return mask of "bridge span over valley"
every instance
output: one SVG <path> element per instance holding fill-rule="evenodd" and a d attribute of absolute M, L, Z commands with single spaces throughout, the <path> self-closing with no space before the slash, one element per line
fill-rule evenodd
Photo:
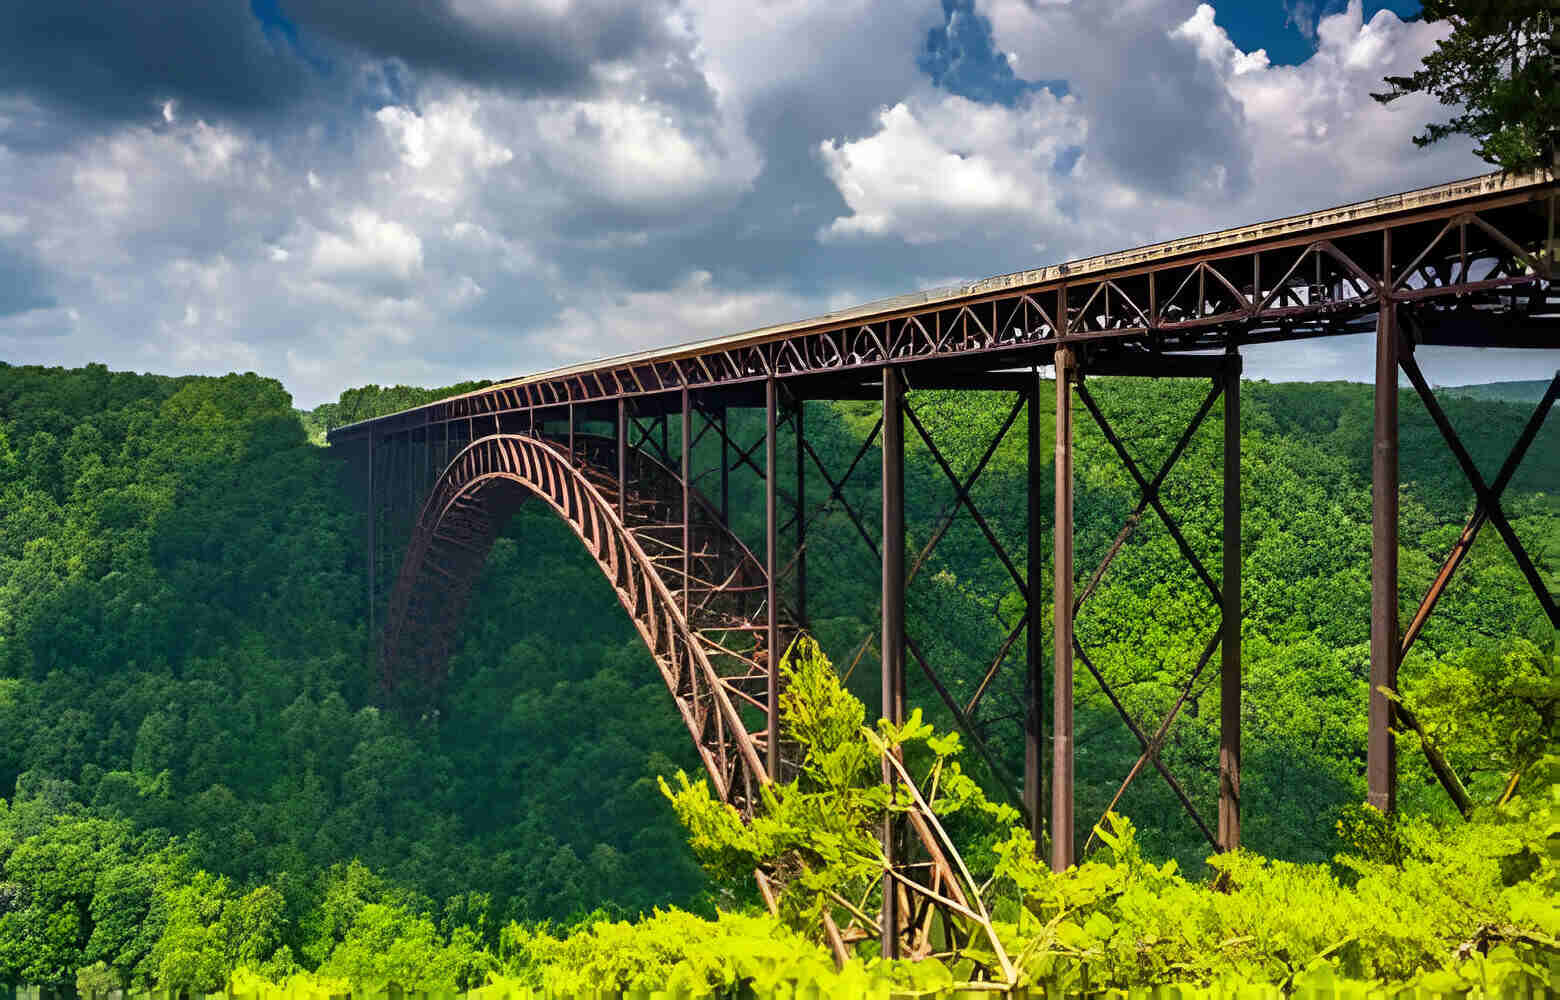
<path fill-rule="evenodd" d="M 1395 806 L 1394 706 L 1379 690 L 1396 688 L 1397 669 L 1480 530 L 1498 532 L 1557 629 L 1557 601 L 1508 521 L 1500 497 L 1560 392 L 1559 371 L 1495 480 L 1484 479 L 1437 402 L 1414 356 L 1419 345 L 1560 349 L 1560 303 L 1555 282 L 1557 181 L 1547 174 L 1487 176 L 877 302 L 806 320 L 544 372 L 331 431 L 328 442 L 357 469 L 364 502 L 368 613 L 386 689 L 438 684 L 473 583 L 494 540 L 520 502 L 538 499 L 568 523 L 606 576 L 653 656 L 718 795 L 747 816 L 760 807 L 759 786 L 789 774 L 788 748 L 778 729 L 779 656 L 808 624 L 808 529 L 825 506 L 841 507 L 881 564 L 878 652 L 883 717 L 904 718 L 907 664 L 919 672 L 1037 834 L 1048 831 L 1054 867 L 1075 862 L 1073 689 L 1075 665 L 1094 674 L 1143 750 L 1121 789 L 1149 768 L 1160 772 L 1215 850 L 1238 846 L 1241 828 L 1240 352 L 1248 346 L 1370 332 L 1375 338 L 1368 799 L 1381 810 Z M 1140 517 L 1160 518 L 1219 611 L 1190 679 L 1214 668 L 1220 693 L 1218 815 L 1204 818 L 1157 752 L 1186 695 L 1163 720 L 1131 718 L 1074 637 L 1073 620 Z M 904 625 L 905 588 L 948 527 L 942 522 L 919 552 L 906 553 L 904 472 L 907 434 L 925 441 L 914 453 L 940 465 L 1028 609 L 998 649 L 973 699 L 958 699 Z M 1410 381 L 1477 497 L 1466 527 L 1410 619 L 1397 615 L 1399 375 Z M 985 456 L 1021 418 L 1028 426 L 1028 546 L 1008 552 L 969 496 L 974 474 L 957 475 L 914 410 L 913 393 L 930 388 L 1008 393 L 1013 405 Z M 929 934 L 933 913 L 979 910 L 979 895 L 933 814 L 915 809 L 884 845 L 899 891 L 885 891 L 877 919 L 843 909 L 824 918 L 831 941 L 880 932 L 887 953 L 908 953 Z M 1088 390 L 1091 375 L 1204 380 L 1208 392 L 1162 469 L 1139 467 Z M 1078 418 L 1096 422 L 1142 493 L 1135 512 L 1097 570 L 1079 575 L 1073 549 L 1073 433 Z M 1205 565 L 1183 536 L 1157 489 L 1201 423 L 1218 406 L 1223 412 L 1223 546 L 1219 565 Z M 807 403 L 842 399 L 880 402 L 881 415 L 848 469 L 828 468 L 806 437 Z M 991 754 L 981 701 L 994 676 L 1022 670 L 1022 772 Z M 731 527 L 731 476 L 752 476 L 762 483 L 764 533 L 751 547 Z M 877 447 L 880 510 L 852 509 L 841 486 Z M 757 436 L 735 434 L 731 415 L 746 407 Z M 760 887 L 771 900 L 780 872 L 758 872 Z M 1055 476 L 1050 510 L 1035 477 Z M 1054 420 L 1054 442 L 1041 443 L 1042 413 Z"/>

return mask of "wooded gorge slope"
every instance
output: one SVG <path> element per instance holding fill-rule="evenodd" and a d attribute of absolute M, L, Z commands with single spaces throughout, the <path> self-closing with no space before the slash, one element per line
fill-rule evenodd
<path fill-rule="evenodd" d="M 329 452 L 314 445 L 281 385 L 252 375 L 178 378 L 77 370 L 0 367 L 0 795 L 0 860 L 60 813 L 112 824 L 143 851 L 176 837 L 200 867 L 236 881 L 291 886 L 289 907 L 311 905 L 330 866 L 356 858 L 448 920 L 566 917 L 606 904 L 633 913 L 660 902 L 707 908 L 705 884 L 653 779 L 696 761 L 659 678 L 607 586 L 566 529 L 539 507 L 522 511 L 495 549 L 465 624 L 442 700 L 414 719 L 378 709 L 365 624 L 360 521 Z M 1339 808 L 1361 798 L 1369 587 L 1369 388 L 1352 384 L 1249 384 L 1245 385 L 1246 833 L 1251 846 L 1277 857 L 1329 858 Z M 1079 622 L 1079 637 L 1138 717 L 1157 723 L 1213 622 L 1210 604 L 1161 526 L 1145 520 Z M 1492 726 L 1529 724 L 1480 681 L 1552 668 L 1555 638 L 1494 531 L 1485 533 L 1405 669 L 1405 687 L 1464 710 L 1482 696 Z M 1019 608 L 1006 576 L 968 519 L 959 520 L 911 589 L 910 631 L 966 698 L 981 675 Z M 1410 611 L 1470 509 L 1471 496 L 1416 401 L 1404 398 L 1402 606 Z M 842 666 L 875 626 L 876 564 L 841 511 L 826 512 L 810 534 L 811 611 L 823 646 Z M 1090 384 L 1145 466 L 1156 467 L 1205 390 L 1202 385 L 1101 380 Z M 1138 495 L 1099 433 L 1081 426 L 1077 458 L 1079 571 L 1093 569 Z M 1554 590 L 1560 573 L 1560 429 L 1547 427 L 1507 495 L 1507 510 Z M 1093 686 L 1079 679 L 1080 822 L 1096 818 L 1138 747 Z M 1208 565 L 1218 567 L 1219 430 L 1212 418 L 1166 484 L 1166 502 Z M 971 467 L 1009 404 L 989 396 L 918 392 L 911 401 L 958 471 Z M 1123 802 L 1149 852 L 1197 865 L 1207 849 L 1156 775 L 1146 774 Z M 1200 687 L 1166 747 L 1165 760 L 1212 811 L 1217 687 Z M 1023 552 L 1023 420 L 975 491 L 1009 551 Z M 1456 397 L 1445 405 L 1488 475 L 1528 414 L 1522 406 Z M 873 423 L 871 405 L 810 403 L 808 438 L 838 473 Z M 935 466 L 911 444 L 912 545 L 952 497 Z M 1477 732 L 1447 732 L 1451 759 L 1478 790 L 1500 784 L 1511 762 L 1493 758 Z M 414 390 L 364 388 L 308 419 L 318 425 L 403 408 Z M 1404 801 L 1411 810 L 1446 807 L 1406 743 Z M 757 536 L 757 484 L 738 477 L 732 494 L 741 533 Z M 874 453 L 845 490 L 860 511 L 876 510 Z M 1017 771 L 1020 750 L 1013 727 L 993 730 L 993 749 Z M 876 671 L 870 652 L 850 683 L 868 694 Z M 935 694 L 913 679 L 912 696 L 938 718 Z M 997 696 L 1016 702 L 1016 669 Z M 826 498 L 815 476 L 808 499 Z"/>

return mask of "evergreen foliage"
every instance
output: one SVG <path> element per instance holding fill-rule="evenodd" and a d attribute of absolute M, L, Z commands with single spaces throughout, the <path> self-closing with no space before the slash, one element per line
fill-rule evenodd
<path fill-rule="evenodd" d="M 1477 139 L 1477 155 L 1507 170 L 1523 170 L 1555 165 L 1556 138 L 1560 138 L 1560 21 L 1551 0 L 1425 0 L 1422 16 L 1429 22 L 1445 22 L 1451 30 L 1424 59 L 1421 68 L 1407 77 L 1386 77 L 1390 90 L 1372 96 L 1383 104 L 1412 93 L 1430 93 L 1443 105 L 1460 110 L 1446 122 L 1430 124 L 1413 142 L 1422 147 L 1460 133 Z"/>

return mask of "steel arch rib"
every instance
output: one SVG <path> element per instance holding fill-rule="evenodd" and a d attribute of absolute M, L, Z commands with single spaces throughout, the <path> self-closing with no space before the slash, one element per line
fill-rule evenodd
<path fill-rule="evenodd" d="M 531 435 L 495 433 L 471 442 L 447 464 L 420 511 L 391 597 L 381 656 L 387 687 L 393 687 L 409 640 L 424 654 L 423 681 L 438 682 L 447 652 L 447 633 L 463 613 L 470 586 L 505 518 L 524 498 L 539 497 L 570 526 L 605 575 L 657 664 L 719 798 L 750 820 L 759 806 L 758 788 L 771 782 L 759 749 L 732 696 L 745 694 L 737 684 L 752 677 L 721 675 L 710 655 L 723 653 L 758 669 L 773 669 L 780 650 L 766 651 L 766 665 L 718 645 L 709 649 L 683 613 L 677 596 L 589 472 L 603 473 L 589 461 L 575 462 L 562 444 Z M 980 908 L 981 930 L 994 954 L 1004 955 L 979 901 L 980 893 L 947 835 L 911 783 L 910 829 L 929 861 L 881 876 L 922 901 L 921 915 L 901 928 L 907 942 L 927 938 L 932 910 L 973 915 Z M 694 490 L 688 496 L 698 507 L 700 531 L 736 563 L 729 578 L 765 573 L 762 563 L 719 520 L 708 500 Z M 680 482 L 667 467 L 635 451 L 635 472 L 643 481 Z M 838 960 L 847 956 L 832 914 L 822 918 Z M 755 872 L 773 911 L 772 889 L 785 881 L 774 871 Z M 585 436 L 587 454 L 610 440 Z M 692 613 L 710 616 L 705 597 Z M 720 554 L 701 551 L 699 559 L 719 562 Z M 1012 972 L 1003 956 L 1001 966 L 1009 980 Z M 407 632 L 421 623 L 426 633 Z M 763 706 L 753 706 L 768 724 Z M 420 623 L 413 611 L 426 611 Z M 651 521 L 651 528 L 671 522 Z"/>
<path fill-rule="evenodd" d="M 402 652 L 415 592 L 429 585 L 428 570 L 440 566 L 430 557 L 442 540 L 439 529 L 457 513 L 482 504 L 482 494 L 497 482 L 512 483 L 543 501 L 568 524 L 609 582 L 658 665 L 719 796 L 747 813 L 753 809 L 752 788 L 770 780 L 751 735 L 713 664 L 683 617 L 680 606 L 648 556 L 617 515 L 614 505 L 570 460 L 566 452 L 547 440 L 526 435 L 497 433 L 473 440 L 451 460 L 432 490 L 419 515 L 391 597 L 389 620 L 382 650 L 388 684 L 394 684 L 393 667 Z M 489 537 L 475 545 L 465 564 L 468 577 L 474 575 L 493 539 Z M 488 532 L 497 531 L 496 518 L 488 515 Z"/>

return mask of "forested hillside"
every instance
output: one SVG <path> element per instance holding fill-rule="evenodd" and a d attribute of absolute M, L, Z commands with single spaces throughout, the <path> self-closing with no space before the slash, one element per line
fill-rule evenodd
<path fill-rule="evenodd" d="M 1525 402 L 1535 406 L 1549 386 L 1549 381 L 1544 379 L 1528 380 L 1508 381 L 1447 387 L 1444 392 L 1480 399 L 1497 400 L 1511 402 Z"/>
<path fill-rule="evenodd" d="M 379 709 L 364 620 L 361 529 L 336 457 L 308 440 L 312 431 L 416 404 L 445 390 L 358 389 L 302 418 L 279 383 L 247 374 L 214 379 L 0 366 L 0 796 L 0 982 L 65 982 L 95 962 L 164 982 L 170 968 L 214 969 L 238 960 L 191 929 L 233 921 L 269 942 L 253 963 L 278 953 L 311 969 L 336 953 L 371 916 L 402 932 L 493 942 L 505 921 L 574 917 L 601 906 L 628 915 L 668 902 L 710 913 L 716 897 L 654 781 L 696 761 L 660 680 L 605 583 L 565 528 L 539 508 L 521 512 L 491 555 L 440 702 L 414 718 Z M 1246 841 L 1276 857 L 1324 862 L 1337 850 L 1336 824 L 1361 797 L 1368 632 L 1370 396 L 1364 385 L 1251 383 L 1245 387 Z M 1477 798 L 1491 800 L 1553 740 L 1556 638 L 1495 532 L 1487 529 L 1404 668 L 1404 690 Z M 1157 724 L 1216 618 L 1165 529 L 1146 518 L 1079 621 L 1079 638 L 1140 719 Z M 959 520 L 912 586 L 909 630 L 967 698 L 1019 612 L 1006 575 L 969 519 Z M 1416 400 L 1404 397 L 1402 607 L 1409 614 L 1471 509 L 1471 494 Z M 876 563 L 841 510 L 811 529 L 810 606 L 819 640 L 842 669 L 875 626 Z M 1091 385 L 1145 467 L 1156 468 L 1206 388 L 1200 385 L 1102 380 Z M 1553 590 L 1560 590 L 1560 428 L 1547 427 L 1506 496 L 1506 509 Z M 1098 432 L 1079 423 L 1078 571 L 1090 572 L 1138 498 L 1130 478 Z M 1079 670 L 1079 817 L 1086 834 L 1137 754 L 1137 744 Z M 1215 415 L 1165 485 L 1165 500 L 1197 552 L 1218 572 L 1219 432 Z M 1209 815 L 1215 798 L 1217 686 L 1210 672 L 1172 732 L 1163 756 Z M 1009 403 L 975 395 L 916 393 L 911 402 L 960 472 L 973 465 Z M 1144 851 L 1199 873 L 1207 848 L 1152 772 L 1117 807 L 1135 820 Z M 1023 553 L 1023 420 L 974 491 L 1008 550 Z M 1529 414 L 1524 406 L 1456 396 L 1445 406 L 1488 476 Z M 809 405 L 808 438 L 838 473 L 874 420 L 869 404 Z M 918 446 L 910 447 L 911 544 L 924 539 L 952 492 Z M 1407 810 L 1449 813 L 1411 737 L 1402 740 Z M 755 484 L 738 478 L 733 495 L 741 532 L 757 535 Z M 993 750 L 1016 771 L 1020 753 L 1012 727 L 992 729 Z M 845 494 L 870 515 L 877 498 L 864 471 Z M 871 651 L 848 683 L 867 694 L 876 670 Z M 912 696 L 946 727 L 930 688 L 913 679 Z M 993 697 L 1015 699 L 1016 670 Z M 808 499 L 828 496 L 815 477 Z"/>

